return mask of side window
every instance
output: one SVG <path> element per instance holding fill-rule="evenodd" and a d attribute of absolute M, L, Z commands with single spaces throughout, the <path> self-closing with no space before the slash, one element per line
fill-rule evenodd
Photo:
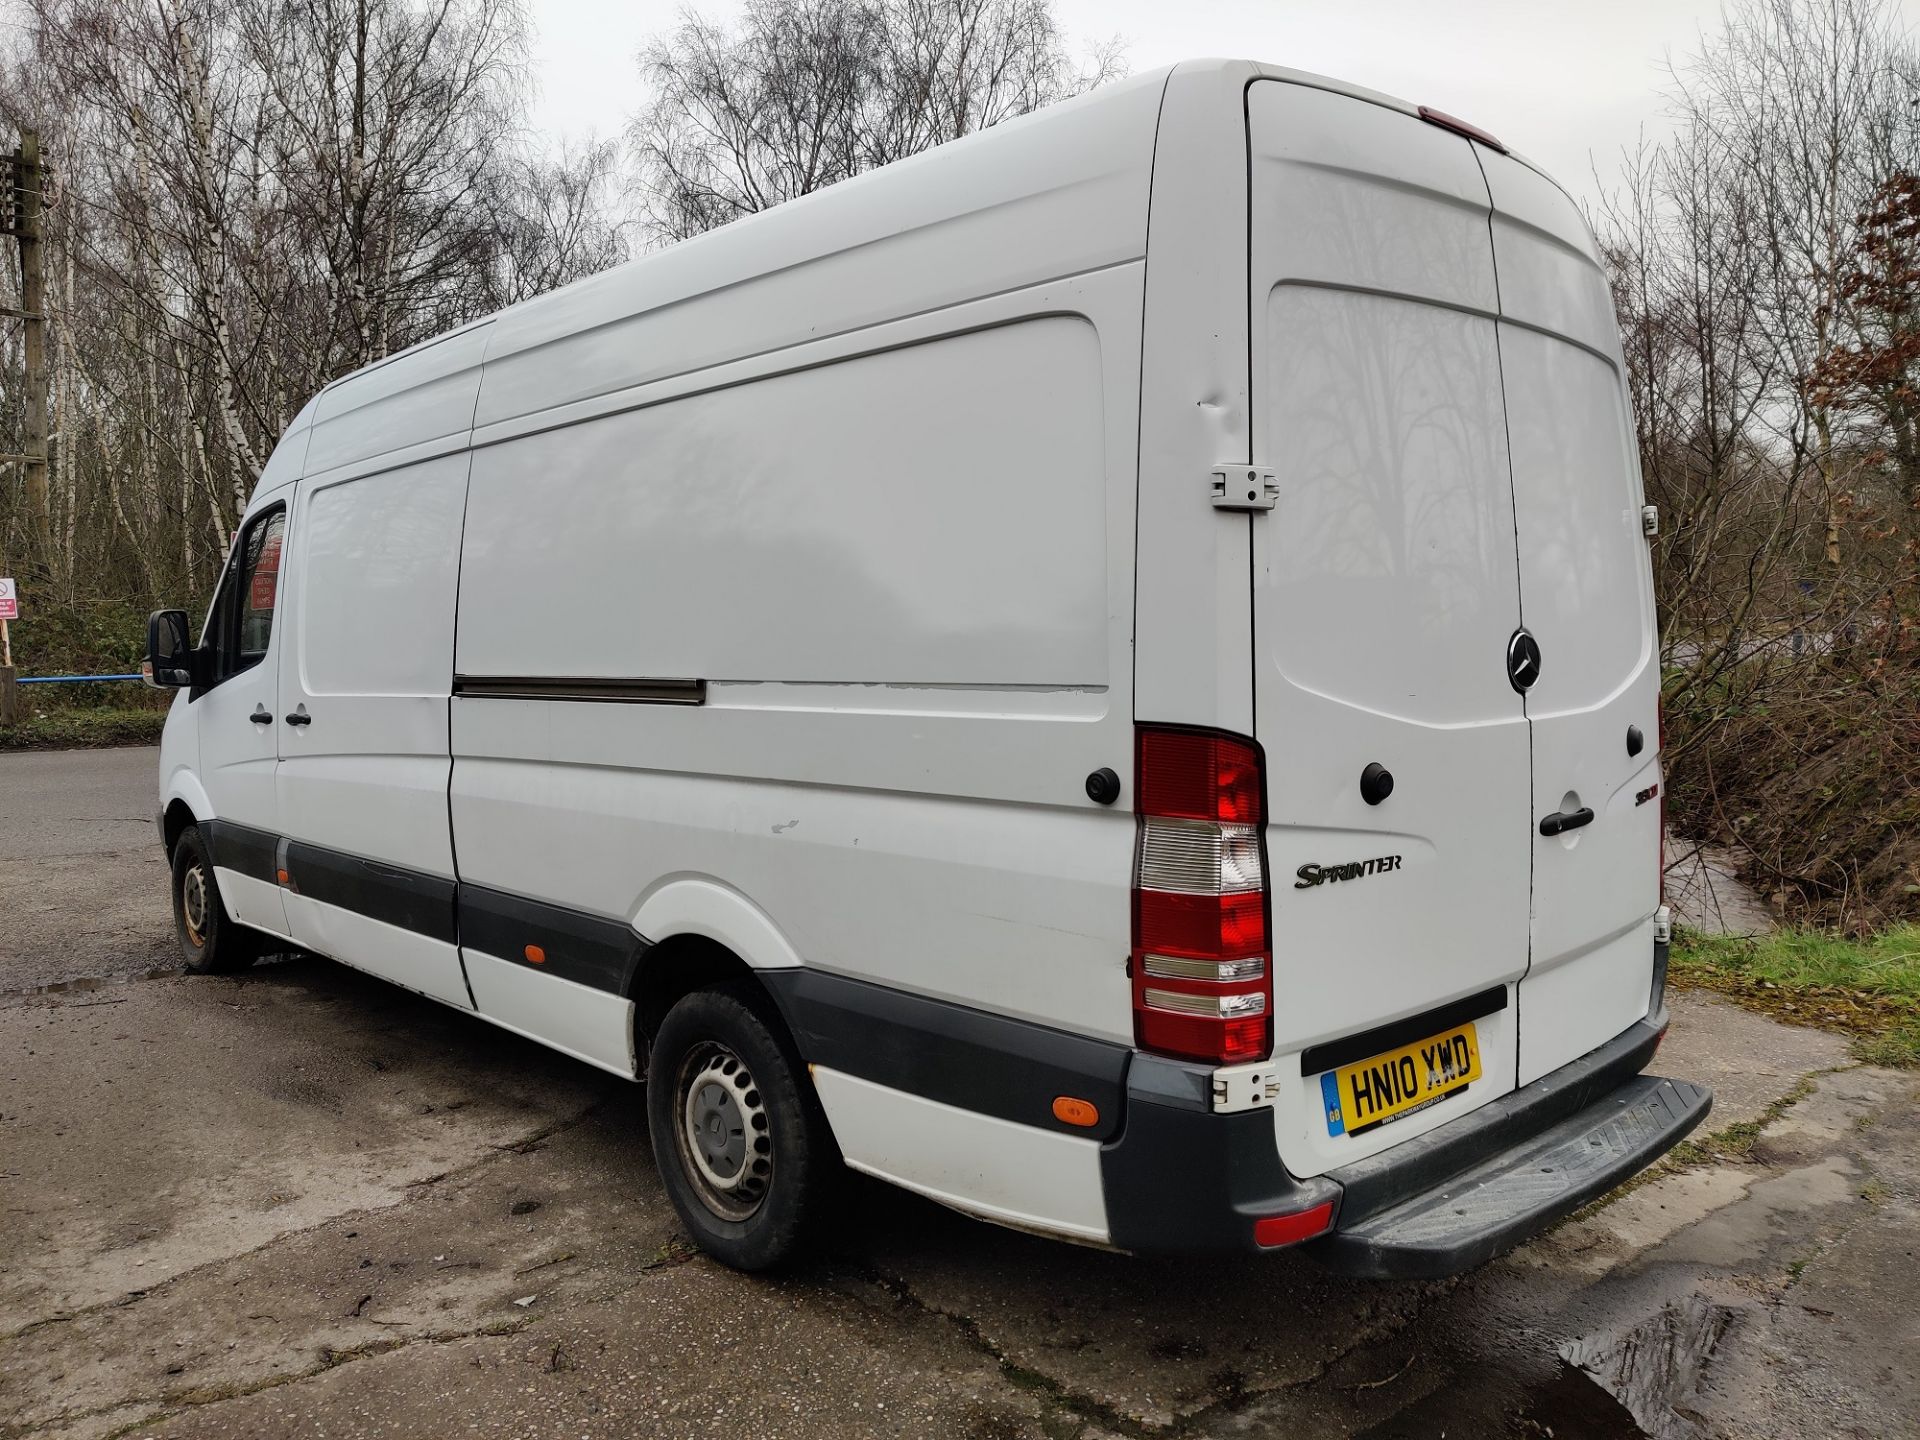
<path fill-rule="evenodd" d="M 270 643 L 277 600 L 287 510 L 282 506 L 256 517 L 243 532 L 230 564 L 216 611 L 217 636 L 216 677 L 222 680 L 249 668 L 265 657 Z"/>

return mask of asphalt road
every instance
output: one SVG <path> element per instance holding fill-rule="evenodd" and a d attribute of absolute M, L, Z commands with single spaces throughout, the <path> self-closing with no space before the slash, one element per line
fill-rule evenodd
<path fill-rule="evenodd" d="M 1839 1040 L 1684 996 L 1657 1068 L 1716 1086 L 1715 1126 L 1763 1120 L 1753 1152 L 1656 1179 L 1469 1277 L 1437 1284 L 1355 1283 L 1327 1275 L 1298 1255 L 1201 1263 L 1148 1262 L 999 1231 L 878 1185 L 850 1182 L 837 1225 L 813 1260 L 778 1278 L 740 1277 L 689 1251 L 653 1173 L 638 1090 L 475 1020 L 321 960 L 295 956 L 230 979 L 158 974 L 172 943 L 151 823 L 152 751 L 0 756 L 0 1437 L 615 1436 L 1339 1436 L 1913 1435 L 1920 1404 L 1911 1291 L 1920 1231 L 1920 1080 L 1851 1065 Z"/>

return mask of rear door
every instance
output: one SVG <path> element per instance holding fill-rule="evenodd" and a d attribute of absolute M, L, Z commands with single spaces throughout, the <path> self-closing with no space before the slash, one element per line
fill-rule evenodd
<path fill-rule="evenodd" d="M 1260 80 L 1247 91 L 1251 160 L 1251 348 L 1254 461 L 1276 469 L 1278 504 L 1253 518 L 1255 711 L 1268 771 L 1279 1140 L 1290 1170 L 1313 1175 L 1456 1117 L 1513 1087 L 1517 1047 L 1510 987 L 1527 969 L 1532 834 L 1528 731 L 1522 698 L 1509 681 L 1506 650 L 1521 621 L 1521 594 L 1504 417 L 1488 193 L 1469 141 L 1386 107 L 1291 83 Z M 1430 1037 L 1465 1015 L 1475 1030 L 1481 1075 L 1426 1108 L 1372 1126 L 1329 1115 L 1322 1078 L 1347 1063 Z M 1370 802 L 1362 777 L 1375 764 L 1392 775 L 1392 793 Z"/>
<path fill-rule="evenodd" d="M 1546 178 L 1507 155 L 1477 147 L 1490 190 L 1502 319 L 1498 328 L 1518 534 L 1522 616 L 1540 651 L 1540 674 L 1525 695 L 1532 733 L 1533 903 L 1530 970 L 1519 990 L 1519 1083 L 1528 1083 L 1606 1042 L 1645 1014 L 1649 1005 L 1660 852 L 1657 743 L 1658 681 L 1650 561 L 1641 521 L 1642 497 L 1611 297 L 1587 228 L 1571 201 Z M 1543 836 L 1540 821 L 1566 816 L 1578 826 Z"/>

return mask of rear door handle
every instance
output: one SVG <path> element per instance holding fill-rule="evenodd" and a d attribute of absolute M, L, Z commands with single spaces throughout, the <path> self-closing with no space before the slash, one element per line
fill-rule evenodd
<path fill-rule="evenodd" d="M 271 714 L 263 704 L 257 704 L 255 709 L 248 718 L 255 724 L 270 724 L 272 720 Z"/>
<path fill-rule="evenodd" d="M 1545 817 L 1539 822 L 1539 831 L 1542 836 L 1551 837 L 1586 826 L 1595 819 L 1595 812 L 1587 806 L 1568 812 L 1556 812 Z"/>
<path fill-rule="evenodd" d="M 289 713 L 284 717 L 287 724 L 298 726 L 305 726 L 312 723 L 312 718 L 302 706 L 294 712 Z"/>

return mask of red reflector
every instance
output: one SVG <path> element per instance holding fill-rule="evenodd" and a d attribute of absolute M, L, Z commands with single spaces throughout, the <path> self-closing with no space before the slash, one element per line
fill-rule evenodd
<path fill-rule="evenodd" d="M 1507 147 L 1489 132 L 1432 107 L 1421 105 L 1418 112 L 1422 120 L 1479 142 L 1503 154 L 1508 153 Z"/>
<path fill-rule="evenodd" d="M 1267 1217 L 1256 1220 L 1254 1227 L 1255 1244 L 1269 1248 L 1295 1244 L 1322 1234 L 1332 1226 L 1333 1202 L 1329 1200 L 1307 1210 L 1293 1214 Z"/>
<path fill-rule="evenodd" d="M 1263 819 L 1259 750 L 1249 742 L 1225 735 L 1172 729 L 1142 728 L 1138 735 L 1136 810 L 1144 815 L 1258 825 Z"/>
<path fill-rule="evenodd" d="M 1210 895 L 1144 890 L 1137 892 L 1137 946 L 1142 952 L 1189 958 L 1216 959 L 1248 957 L 1266 951 L 1265 900 L 1260 892 Z"/>

